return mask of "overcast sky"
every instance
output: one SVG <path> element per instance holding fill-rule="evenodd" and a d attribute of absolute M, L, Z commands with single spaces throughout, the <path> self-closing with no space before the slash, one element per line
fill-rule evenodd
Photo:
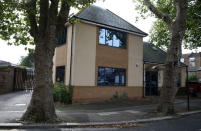
<path fill-rule="evenodd" d="M 147 33 L 149 33 L 149 31 L 155 19 L 153 18 L 142 19 L 137 22 L 136 23 L 135 18 L 137 15 L 137 11 L 135 11 L 135 5 L 132 0 L 105 0 L 105 2 L 101 1 L 103 0 L 98 0 L 95 4 L 95 5 L 108 9 L 124 19 L 130 23 L 134 25 L 143 31 Z M 24 50 L 25 46 L 10 46 L 6 45 L 6 42 L 0 39 L 0 60 L 8 61 L 13 63 L 15 64 L 19 63 L 20 57 L 23 56 L 27 55 L 28 51 L 26 51 Z M 187 53 L 192 52 L 191 50 L 183 50 L 183 53 Z M 144 41 L 148 41 L 149 37 L 145 37 L 144 40 Z M 197 50 L 197 51 L 201 51 L 201 50 Z M 70 12 L 74 12 L 74 9 L 73 11 Z"/>

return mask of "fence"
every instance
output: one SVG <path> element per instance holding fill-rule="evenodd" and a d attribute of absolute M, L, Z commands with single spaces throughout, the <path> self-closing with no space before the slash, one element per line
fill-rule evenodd
<path fill-rule="evenodd" d="M 7 93 L 9 92 L 28 89 L 28 90 L 33 89 L 35 84 L 34 83 L 34 73 L 33 69 L 29 69 L 18 67 L 6 66 L 8 67 L 0 68 L 0 94 Z"/>

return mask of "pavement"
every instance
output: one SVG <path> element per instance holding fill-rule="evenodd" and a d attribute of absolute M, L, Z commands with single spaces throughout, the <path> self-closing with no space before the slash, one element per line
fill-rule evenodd
<path fill-rule="evenodd" d="M 201 113 L 201 99 L 190 99 L 190 106 L 191 112 L 187 112 L 187 106 L 186 99 L 176 99 L 175 104 L 175 109 L 177 113 L 173 116 L 163 116 L 159 115 L 155 112 L 156 108 L 156 104 L 141 105 L 135 106 L 124 107 L 104 109 L 98 110 L 89 110 L 91 109 L 85 110 L 81 109 L 75 110 L 68 110 L 56 109 L 57 116 L 63 121 L 59 124 L 55 124 L 51 125 L 47 124 L 28 125 L 24 125 L 18 122 L 21 117 L 25 111 L 30 101 L 32 92 L 28 91 L 23 91 L 19 92 L 11 93 L 8 94 L 0 95 L 0 128 L 22 128 L 45 127 L 58 127 L 62 128 L 67 127 L 75 127 L 80 126 L 85 127 L 93 125 L 93 126 L 102 125 L 110 125 L 117 124 L 134 123 L 145 122 L 165 120 L 168 119 L 177 118 L 186 115 Z"/>
<path fill-rule="evenodd" d="M 74 128 L 56 128 L 58 127 L 50 128 L 38 128 L 20 129 L 11 129 L 13 130 L 7 129 L 0 129 L 0 131 L 200 131 L 201 129 L 201 123 L 200 125 L 201 119 L 201 114 L 196 114 L 192 115 L 179 118 L 168 120 L 163 120 L 155 122 L 142 123 L 134 125 L 135 126 L 125 127 L 117 127 L 119 126 L 111 127 L 101 127 L 97 128 L 93 127 L 89 128 L 84 128 L 80 127 Z"/>

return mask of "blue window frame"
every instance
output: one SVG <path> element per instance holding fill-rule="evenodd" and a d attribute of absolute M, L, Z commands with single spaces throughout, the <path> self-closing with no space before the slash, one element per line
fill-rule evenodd
<path fill-rule="evenodd" d="M 126 84 L 126 69 L 118 68 L 111 68 L 103 67 L 99 67 L 98 70 L 98 86 L 125 86 Z"/>
<path fill-rule="evenodd" d="M 99 28 L 99 44 L 104 45 L 116 47 L 122 48 L 126 48 L 126 33 L 118 31 L 107 29 L 103 28 Z"/>

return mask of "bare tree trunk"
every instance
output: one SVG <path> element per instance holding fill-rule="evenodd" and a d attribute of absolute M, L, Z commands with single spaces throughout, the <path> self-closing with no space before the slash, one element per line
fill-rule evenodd
<path fill-rule="evenodd" d="M 53 42 L 55 42 L 50 40 L 43 40 L 38 43 L 36 43 L 35 56 L 35 87 L 32 96 L 31 101 L 26 112 L 25 113 L 22 118 L 22 120 L 26 121 L 35 122 L 53 122 L 56 120 L 56 116 L 53 98 L 53 90 L 52 71 L 53 63 L 54 47 L 49 45 L 55 45 L 55 43 L 53 44 L 49 44 Z"/>

